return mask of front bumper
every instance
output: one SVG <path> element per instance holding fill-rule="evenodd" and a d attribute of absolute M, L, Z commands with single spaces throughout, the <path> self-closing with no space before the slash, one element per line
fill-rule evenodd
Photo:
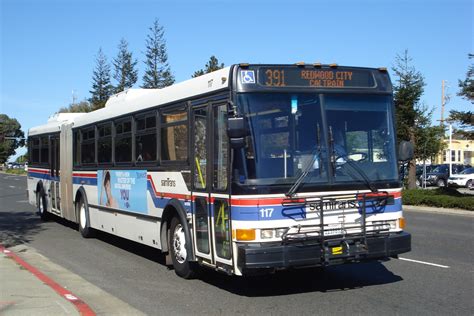
<path fill-rule="evenodd" d="M 465 187 L 467 182 L 467 180 L 465 179 L 448 179 L 448 185 L 450 186 L 461 187 Z"/>
<path fill-rule="evenodd" d="M 319 242 L 307 243 L 297 243 L 272 245 L 258 244 L 242 244 L 238 246 L 238 267 L 244 273 L 251 272 L 257 269 L 282 269 L 295 267 L 314 266 L 322 266 L 340 264 L 361 261 L 371 259 L 380 259 L 398 255 L 407 252 L 411 251 L 411 234 L 404 232 L 399 233 L 392 233 L 384 236 L 374 237 L 367 237 L 367 248 L 363 245 L 350 239 L 339 241 L 325 243 L 323 247 Z M 340 253 L 333 254 L 336 247 L 342 247 Z"/>

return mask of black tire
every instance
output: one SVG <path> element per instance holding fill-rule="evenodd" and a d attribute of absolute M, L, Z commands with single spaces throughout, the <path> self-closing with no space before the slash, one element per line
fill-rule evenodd
<path fill-rule="evenodd" d="M 196 270 L 195 263 L 189 261 L 187 245 L 190 245 L 190 241 L 186 236 L 184 232 L 185 227 L 181 222 L 178 217 L 174 216 L 171 220 L 169 234 L 169 247 L 174 269 L 176 274 L 181 277 L 185 279 L 190 279 L 194 278 L 196 274 Z"/>
<path fill-rule="evenodd" d="M 446 181 L 442 179 L 438 179 L 436 183 L 438 187 L 446 187 Z"/>
<path fill-rule="evenodd" d="M 36 198 L 37 212 L 41 219 L 41 220 L 46 221 L 49 219 L 49 214 L 47 211 L 47 205 L 46 196 L 42 187 L 36 194 Z"/>
<path fill-rule="evenodd" d="M 79 231 L 84 238 L 90 238 L 94 236 L 94 232 L 93 230 L 90 226 L 90 219 L 89 214 L 88 207 L 87 203 L 84 202 L 84 198 L 82 196 L 77 204 L 77 210 Z"/>
<path fill-rule="evenodd" d="M 466 184 L 466 188 L 471 189 L 469 190 L 473 190 L 474 189 L 474 185 L 473 180 L 468 180 Z"/>

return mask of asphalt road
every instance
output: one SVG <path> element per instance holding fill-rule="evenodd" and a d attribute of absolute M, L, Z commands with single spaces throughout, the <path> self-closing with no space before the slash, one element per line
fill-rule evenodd
<path fill-rule="evenodd" d="M 104 234 L 99 234 L 97 239 L 83 239 L 72 224 L 59 219 L 42 223 L 34 213 L 34 208 L 27 203 L 25 194 L 26 178 L 0 174 L 0 242 L 9 245 L 26 243 L 54 262 L 79 275 L 91 283 L 147 314 L 192 314 L 205 315 L 257 314 L 295 315 L 334 314 L 375 314 L 472 315 L 474 311 L 473 297 L 474 289 L 474 226 L 474 217 L 416 212 L 405 212 L 409 230 L 413 235 L 413 252 L 402 255 L 402 259 L 417 260 L 425 263 L 396 259 L 387 261 L 331 267 L 326 269 L 309 269 L 277 273 L 269 276 L 246 278 L 226 276 L 212 271 L 204 271 L 199 279 L 183 280 L 165 266 L 163 256 L 156 250 Z"/>

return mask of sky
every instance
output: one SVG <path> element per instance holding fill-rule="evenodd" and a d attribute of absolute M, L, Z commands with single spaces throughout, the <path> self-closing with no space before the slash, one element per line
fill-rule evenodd
<path fill-rule="evenodd" d="M 457 96 L 459 79 L 464 79 L 469 65 L 468 53 L 473 53 L 474 7 L 472 0 L 364 0 L 352 1 L 295 0 L 283 1 L 177 0 L 171 1 L 143 0 L 0 0 L 0 70 L 0 112 L 18 120 L 26 134 L 29 128 L 46 123 L 48 117 L 72 102 L 73 97 L 78 101 L 89 99 L 96 54 L 101 47 L 109 61 L 116 57 L 119 41 L 123 38 L 128 41 L 130 50 L 138 61 L 139 78 L 136 87 L 141 84 L 144 70 L 145 37 L 156 18 L 164 28 L 170 66 L 177 82 L 188 80 L 195 71 L 202 68 L 213 54 L 226 65 L 244 62 L 253 63 L 294 63 L 299 61 L 329 63 L 350 66 L 379 67 L 393 68 L 397 55 L 402 55 L 407 49 L 413 65 L 424 76 L 426 85 L 422 102 L 433 110 L 433 123 L 440 119 L 441 90 L 442 79 L 447 81 L 447 92 L 451 97 L 446 106 L 445 117 L 450 110 L 474 110 L 471 103 Z M 396 79 L 390 70 L 394 84 Z M 25 150 L 17 150 L 19 155 Z"/>

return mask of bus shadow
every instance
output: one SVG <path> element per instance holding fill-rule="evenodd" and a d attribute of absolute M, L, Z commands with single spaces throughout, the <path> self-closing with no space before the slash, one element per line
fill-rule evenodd
<path fill-rule="evenodd" d="M 234 294 L 249 297 L 258 297 L 275 296 L 304 293 L 313 292 L 326 292 L 345 291 L 363 288 L 363 287 L 393 283 L 403 280 L 400 276 L 396 275 L 387 269 L 381 262 L 374 261 L 363 263 L 342 265 L 323 268 L 310 268 L 294 270 L 282 271 L 269 275 L 246 277 L 229 276 L 218 274 L 213 271 L 203 271 L 200 276 L 200 279 L 205 282 Z"/>
<path fill-rule="evenodd" d="M 282 271 L 272 274 L 242 277 L 226 275 L 204 267 L 199 268 L 196 282 L 206 283 L 236 295 L 251 297 L 263 297 L 315 292 L 331 292 L 352 290 L 370 286 L 394 283 L 403 280 L 400 276 L 396 275 L 390 271 L 379 260 L 355 264 L 350 264 L 320 268 L 310 268 Z M 171 268 L 166 265 L 165 255 L 158 249 L 100 231 L 95 231 L 95 238 L 103 242 L 159 264 L 174 273 Z M 57 217 L 55 221 L 72 229 L 78 230 L 78 225 L 69 221 Z"/>
<path fill-rule="evenodd" d="M 11 211 L 0 211 L 0 242 L 6 247 L 12 247 L 24 243 L 28 243 L 33 240 L 33 236 L 46 229 L 42 225 L 42 223 L 38 216 L 34 212 L 28 211 L 17 212 Z"/>

